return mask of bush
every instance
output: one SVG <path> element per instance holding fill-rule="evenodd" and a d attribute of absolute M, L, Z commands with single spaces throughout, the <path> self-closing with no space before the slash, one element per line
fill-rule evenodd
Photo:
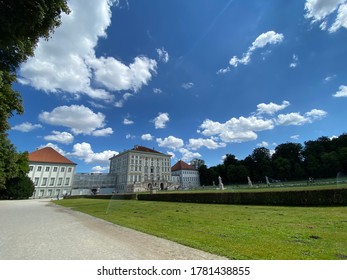
<path fill-rule="evenodd" d="M 330 189 L 328 190 L 286 191 L 270 192 L 249 192 L 229 193 L 225 192 L 205 193 L 182 193 L 160 194 L 138 194 L 137 196 L 138 200 L 163 201 L 179 202 L 223 204 L 259 205 L 286 206 L 347 206 L 347 189 Z"/>
<path fill-rule="evenodd" d="M 14 178 L 11 179 L 6 182 L 6 189 L 4 189 L 0 191 L 0 198 L 3 199 L 27 199 L 32 196 L 35 189 L 34 183 L 31 180 L 27 175 L 22 175 L 22 176 Z"/>

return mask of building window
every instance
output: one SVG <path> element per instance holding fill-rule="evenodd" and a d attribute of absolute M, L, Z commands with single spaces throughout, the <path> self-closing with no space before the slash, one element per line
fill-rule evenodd
<path fill-rule="evenodd" d="M 33 171 L 33 166 L 29 166 L 29 171 Z"/>
<path fill-rule="evenodd" d="M 42 181 L 42 185 L 41 183 L 42 186 L 46 186 L 47 182 L 47 177 L 44 177 Z"/>
<path fill-rule="evenodd" d="M 34 182 L 35 186 L 37 186 L 39 182 L 39 177 L 35 177 Z"/>
<path fill-rule="evenodd" d="M 58 178 L 58 186 L 61 186 L 62 184 L 62 178 Z"/>
<path fill-rule="evenodd" d="M 66 177 L 65 184 L 65 185 L 69 185 L 70 181 L 70 180 L 69 176 L 67 179 Z"/>
<path fill-rule="evenodd" d="M 61 172 L 64 172 L 65 171 L 65 167 L 61 167 Z"/>
<path fill-rule="evenodd" d="M 53 172 L 57 172 L 57 169 L 59 168 L 55 167 L 53 168 Z"/>
<path fill-rule="evenodd" d="M 48 185 L 53 186 L 54 184 L 55 178 L 51 178 L 50 180 L 50 184 Z"/>
<path fill-rule="evenodd" d="M 50 168 L 51 167 L 46 167 L 45 170 L 45 172 L 49 172 Z"/>
<path fill-rule="evenodd" d="M 70 166 L 68 169 L 69 174 L 70 172 L 71 174 L 72 169 Z"/>
<path fill-rule="evenodd" d="M 40 166 L 38 166 L 37 170 L 39 173 L 42 169 L 42 167 Z"/>

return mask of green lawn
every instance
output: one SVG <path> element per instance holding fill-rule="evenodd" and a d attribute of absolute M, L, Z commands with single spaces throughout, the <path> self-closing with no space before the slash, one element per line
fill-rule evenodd
<path fill-rule="evenodd" d="M 81 199 L 68 199 L 56 201 L 57 204 L 71 208 L 117 224 L 171 240 L 212 253 L 225 256 L 231 259 L 261 259 L 265 260 L 278 259 L 282 260 L 311 259 L 331 260 L 342 259 L 347 259 L 347 207 L 287 207 L 253 206 L 199 204 L 126 200 Z"/>

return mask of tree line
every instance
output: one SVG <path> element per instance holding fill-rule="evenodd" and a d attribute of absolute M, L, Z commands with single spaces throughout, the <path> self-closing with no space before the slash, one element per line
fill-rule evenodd
<path fill-rule="evenodd" d="M 224 184 L 247 183 L 247 177 L 250 177 L 253 182 L 265 182 L 265 177 L 275 180 L 285 181 L 290 180 L 306 180 L 309 178 L 329 178 L 336 177 L 339 172 L 347 173 L 347 134 L 344 133 L 338 137 L 331 139 L 327 137 L 321 137 L 316 140 L 304 142 L 304 145 L 297 143 L 286 143 L 278 145 L 275 149 L 273 153 L 265 147 L 261 147 L 254 149 L 252 153 L 242 160 L 238 160 L 234 154 L 226 154 L 223 163 L 216 166 L 207 167 L 202 160 L 193 160 L 192 163 L 198 165 L 198 169 L 200 173 L 200 181 L 201 185 L 212 185 L 213 182 L 218 183 L 218 176 L 221 176 Z"/>
<path fill-rule="evenodd" d="M 0 2 L 0 198 L 23 198 L 30 197 L 34 190 L 33 184 L 27 174 L 29 170 L 27 152 L 19 153 L 9 139 L 7 132 L 10 128 L 8 120 L 15 114 L 22 114 L 24 111 L 21 94 L 13 89 L 13 85 L 17 80 L 16 72 L 21 63 L 25 62 L 28 58 L 34 55 L 34 51 L 40 38 L 49 39 L 54 29 L 61 24 L 61 14 L 70 12 L 66 0 L 6 0 Z"/>

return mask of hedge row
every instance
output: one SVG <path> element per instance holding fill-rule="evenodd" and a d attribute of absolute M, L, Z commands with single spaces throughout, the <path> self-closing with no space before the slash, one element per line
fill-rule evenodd
<path fill-rule="evenodd" d="M 235 193 L 231 192 L 215 193 L 183 193 L 137 194 L 137 200 L 157 201 L 178 202 L 200 203 L 221 204 L 255 205 L 289 206 L 347 206 L 347 189 L 329 189 L 327 190 L 288 191 L 268 192 L 241 192 Z"/>
<path fill-rule="evenodd" d="M 105 195 L 85 195 L 69 196 L 65 197 L 65 199 L 86 198 L 96 199 L 121 200 L 136 200 L 137 198 L 137 194 L 133 193 L 129 193 L 131 194 L 123 194 Z"/>

